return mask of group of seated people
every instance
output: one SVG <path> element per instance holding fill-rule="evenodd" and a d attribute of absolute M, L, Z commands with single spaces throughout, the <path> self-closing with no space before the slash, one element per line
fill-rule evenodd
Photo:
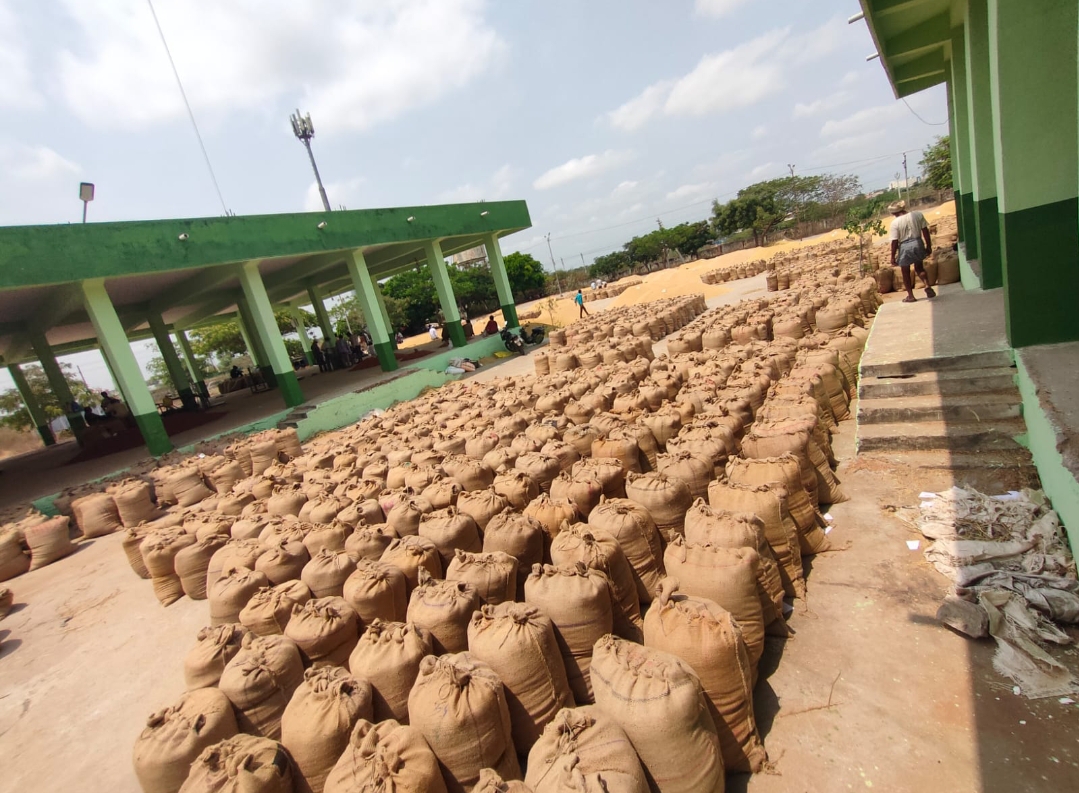
<path fill-rule="evenodd" d="M 374 353 L 373 339 L 365 329 L 354 333 L 351 337 L 338 335 L 333 340 L 327 339 L 312 342 L 311 350 L 316 363 L 322 371 L 327 372 L 350 367 Z"/>

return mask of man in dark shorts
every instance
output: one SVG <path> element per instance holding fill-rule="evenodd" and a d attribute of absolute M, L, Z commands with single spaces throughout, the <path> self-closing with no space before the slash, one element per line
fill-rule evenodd
<path fill-rule="evenodd" d="M 936 293 L 929 285 L 923 261 L 932 252 L 930 232 L 923 214 L 917 211 L 908 212 L 904 201 L 898 201 L 889 207 L 891 213 L 894 217 L 890 230 L 891 250 L 891 264 L 900 266 L 907 295 L 903 302 L 909 303 L 916 302 L 910 270 L 912 265 L 924 285 L 927 298 L 934 298 Z"/>

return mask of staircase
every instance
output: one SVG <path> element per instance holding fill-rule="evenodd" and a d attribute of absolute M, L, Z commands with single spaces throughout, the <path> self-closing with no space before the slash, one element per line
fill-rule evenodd
<path fill-rule="evenodd" d="M 1010 350 L 1000 350 L 934 358 L 920 358 L 877 364 L 863 362 L 859 390 L 857 438 L 859 456 L 883 458 L 893 463 L 909 466 L 920 490 L 940 491 L 954 485 L 974 487 L 992 493 L 1040 485 L 1029 451 L 1015 439 L 1027 433 Z"/>

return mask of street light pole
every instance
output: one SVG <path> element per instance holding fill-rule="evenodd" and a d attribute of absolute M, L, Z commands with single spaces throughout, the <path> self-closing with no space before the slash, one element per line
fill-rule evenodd
<path fill-rule="evenodd" d="M 320 176 L 310 143 L 315 134 L 310 114 L 302 115 L 298 109 L 290 118 L 295 135 L 304 145 L 309 156 L 316 180 L 323 205 L 327 212 L 332 211 Z"/>

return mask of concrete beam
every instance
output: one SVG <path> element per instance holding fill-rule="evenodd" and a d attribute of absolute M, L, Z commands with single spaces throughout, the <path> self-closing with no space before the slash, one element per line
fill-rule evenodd
<path fill-rule="evenodd" d="M 917 7 L 925 5 L 931 2 L 936 2 L 939 0 L 870 0 L 870 4 L 874 15 L 878 17 L 882 17 L 893 14 L 909 11 Z"/>
<path fill-rule="evenodd" d="M 890 60 L 907 55 L 917 55 L 941 46 L 950 40 L 951 30 L 949 13 L 945 12 L 924 21 L 884 41 L 884 51 L 880 54 Z"/>
<path fill-rule="evenodd" d="M 942 48 L 938 49 L 917 57 L 905 63 L 893 67 L 893 74 L 896 84 L 920 79 L 931 76 L 940 75 L 942 80 L 945 73 L 946 65 Z"/>

